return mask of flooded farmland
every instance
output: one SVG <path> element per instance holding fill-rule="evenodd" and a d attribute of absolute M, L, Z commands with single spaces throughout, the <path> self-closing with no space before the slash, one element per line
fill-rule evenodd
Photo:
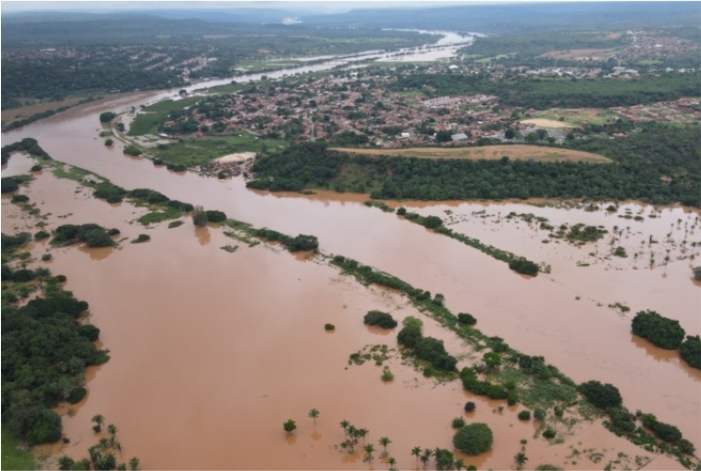
<path fill-rule="evenodd" d="M 124 240 L 118 249 L 52 248 L 51 271 L 68 276 L 67 288 L 92 305 L 90 321 L 102 330 L 101 339 L 112 360 L 89 373 L 88 396 L 63 417 L 64 429 L 71 442 L 62 452 L 82 457 L 95 440 L 89 419 L 98 412 L 117 425 L 126 458 L 138 454 L 145 468 L 352 469 L 368 467 L 360 454 L 350 456 L 337 448 L 344 436 L 338 422 L 345 419 L 369 430 L 371 442 L 386 434 L 394 441 L 389 449 L 402 469 L 416 466 L 410 451 L 414 446 L 451 448 L 451 419 L 462 414 L 465 400 L 476 401 L 478 410 L 466 420 L 487 422 L 496 432 L 493 452 L 464 461 L 485 468 L 508 468 L 525 438 L 529 464 L 549 463 L 579 469 L 602 466 L 622 452 L 631 458 L 650 455 L 605 430 L 599 423 L 582 428 L 556 446 L 534 437 L 534 425 L 516 420 L 517 407 L 494 411 L 498 403 L 466 394 L 457 382 L 439 385 L 421 375 L 394 353 L 387 362 L 396 379 L 387 385 L 380 380 L 382 369 L 372 364 L 348 365 L 348 356 L 368 345 L 385 344 L 396 350 L 396 334 L 382 335 L 362 325 L 362 317 L 370 308 L 390 311 L 398 320 L 411 314 L 423 319 L 425 333 L 444 340 L 448 351 L 464 361 L 474 354 L 469 346 L 411 307 L 404 298 L 375 288 L 365 288 L 318 260 L 301 260 L 274 246 L 239 247 L 233 254 L 219 248 L 232 242 L 216 227 L 195 230 L 188 218 L 179 228 L 168 229 L 166 223 L 145 229 L 133 221 L 147 210 L 124 203 L 113 206 L 91 197 L 91 191 L 44 171 L 23 192 L 48 218 L 49 229 L 65 223 L 94 223 L 121 229 Z M 316 234 L 323 252 L 344 255 L 397 276 L 420 288 L 443 294 L 452 312 L 472 312 L 484 334 L 498 336 L 523 353 L 542 356 L 577 382 L 595 379 L 618 386 L 628 408 L 645 410 L 678 427 L 690 441 L 701 447 L 701 373 L 686 366 L 677 356 L 632 336 L 629 321 L 638 310 L 651 309 L 680 321 L 688 334 L 701 334 L 701 288 L 690 280 L 701 234 L 698 213 L 680 208 L 654 208 L 634 203 L 620 205 L 615 211 L 540 207 L 524 203 L 405 204 L 422 215 L 441 215 L 453 230 L 552 267 L 551 273 L 528 279 L 514 274 L 507 265 L 474 249 L 398 217 L 363 205 L 364 196 L 323 193 L 308 196 L 247 191 L 241 178 L 219 182 L 190 173 L 175 173 L 153 166 L 150 160 L 123 156 L 120 143 L 108 150 L 99 137 L 99 112 L 121 110 L 164 95 L 144 94 L 78 107 L 4 136 L 5 143 L 32 136 L 53 158 L 95 172 L 128 189 L 148 187 L 173 198 L 225 212 L 230 217 L 289 234 Z M 551 225 L 603 225 L 609 232 L 602 240 L 578 247 L 561 240 L 553 240 L 536 224 L 507 216 L 510 212 L 546 217 Z M 37 231 L 19 207 L 2 198 L 3 232 Z M 2 174 L 26 173 L 34 161 L 16 153 Z M 600 466 L 587 458 L 572 459 L 573 447 L 604 453 Z M 658 457 L 644 469 L 675 469 L 681 465 L 666 457 Z M 280 425 L 290 417 L 299 425 L 294 435 L 286 437 Z M 151 235 L 150 243 L 133 245 L 128 242 L 142 232 Z M 610 257 L 611 247 L 624 246 L 628 258 Z M 315 426 L 306 413 L 313 407 L 322 413 Z M 39 257 L 49 246 L 36 242 L 31 252 Z M 631 307 L 627 315 L 607 306 L 617 303 Z M 326 322 L 336 325 L 334 333 L 323 331 Z M 615 226 L 624 232 L 612 242 Z"/>

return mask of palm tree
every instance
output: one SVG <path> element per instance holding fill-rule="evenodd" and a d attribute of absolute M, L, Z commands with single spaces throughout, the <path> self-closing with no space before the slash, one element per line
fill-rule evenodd
<path fill-rule="evenodd" d="M 100 451 L 99 446 L 93 446 L 88 449 L 88 452 L 90 457 L 90 461 L 94 464 L 93 465 L 98 462 L 101 458 L 101 454 Z"/>
<path fill-rule="evenodd" d="M 58 458 L 58 469 L 62 471 L 66 471 L 71 470 L 74 464 L 74 460 L 69 457 L 65 455 L 62 456 Z"/>
<path fill-rule="evenodd" d="M 316 420 L 319 416 L 320 414 L 318 410 L 314 408 L 309 411 L 309 417 L 313 419 L 314 423 L 314 425 L 316 424 Z"/>
<path fill-rule="evenodd" d="M 357 443 L 358 431 L 353 425 L 349 425 L 347 429 L 347 434 L 348 432 L 349 438 L 354 442 L 352 443 Z"/>
<path fill-rule="evenodd" d="M 365 443 L 365 437 L 369 432 L 369 430 L 364 428 L 360 428 L 362 429 L 358 429 L 357 433 L 359 434 L 357 435 L 363 439 L 363 443 Z"/>
<path fill-rule="evenodd" d="M 114 446 L 117 431 L 117 427 L 113 424 L 109 424 L 107 428 L 108 432 L 110 435 L 110 442 L 111 446 Z"/>
<path fill-rule="evenodd" d="M 518 469 L 521 469 L 528 459 L 525 454 L 526 453 L 520 452 L 514 456 L 514 459 Z"/>
<path fill-rule="evenodd" d="M 415 456 L 416 457 L 417 467 L 420 455 L 422 450 L 421 447 L 417 447 L 419 446 L 412 448 L 411 454 Z"/>
<path fill-rule="evenodd" d="M 346 434 L 348 433 L 348 428 L 350 424 L 347 420 L 342 420 L 340 424 Z"/>
<path fill-rule="evenodd" d="M 389 457 L 388 459 L 388 463 L 390 466 L 390 470 L 394 470 L 395 469 L 394 466 L 396 463 L 396 459 L 392 457 Z"/>
<path fill-rule="evenodd" d="M 109 440 L 105 437 L 104 437 L 99 440 L 99 447 L 103 449 L 104 450 L 108 448 Z"/>
<path fill-rule="evenodd" d="M 456 459 L 454 462 L 455 469 L 458 471 L 462 470 L 467 468 L 465 464 L 463 459 Z"/>
<path fill-rule="evenodd" d="M 383 447 L 384 449 L 385 454 L 387 451 L 386 449 L 389 444 L 393 442 L 387 437 L 385 436 L 381 437 L 380 436 L 379 442 Z"/>
<path fill-rule="evenodd" d="M 422 463 L 423 461 L 426 465 L 429 462 L 434 453 L 432 449 L 426 448 L 423 453 L 422 458 Z M 425 462 L 424 460 L 425 457 Z"/>
<path fill-rule="evenodd" d="M 430 450 L 426 450 L 421 456 L 420 459 L 422 463 L 424 466 L 425 468 L 428 464 L 430 459 Z"/>
<path fill-rule="evenodd" d="M 100 432 L 101 431 L 101 427 L 104 422 L 104 416 L 100 414 L 98 414 L 92 417 L 92 421 L 96 423 L 96 425 L 94 428 L 96 432 Z"/>
<path fill-rule="evenodd" d="M 365 446 L 364 444 L 365 458 L 366 460 L 371 462 L 372 460 L 372 455 L 374 452 L 374 446 L 371 444 L 366 444 Z"/>
<path fill-rule="evenodd" d="M 129 461 L 129 467 L 131 471 L 137 471 L 139 466 L 140 462 L 138 457 L 132 457 Z"/>

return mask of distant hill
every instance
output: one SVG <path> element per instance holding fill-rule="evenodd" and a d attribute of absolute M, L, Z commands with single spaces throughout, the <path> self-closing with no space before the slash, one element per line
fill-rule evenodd
<path fill-rule="evenodd" d="M 474 5 L 405 10 L 393 9 L 358 9 L 347 13 L 303 16 L 302 22 L 308 25 L 343 27 L 375 27 L 460 30 L 500 34 L 512 34 L 548 30 L 592 29 L 614 29 L 653 26 L 683 25 L 698 26 L 701 15 L 701 3 L 697 2 L 565 2 L 561 3 L 535 3 Z"/>

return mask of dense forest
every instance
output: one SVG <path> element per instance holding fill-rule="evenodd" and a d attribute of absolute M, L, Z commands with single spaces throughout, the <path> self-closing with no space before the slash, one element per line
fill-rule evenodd
<path fill-rule="evenodd" d="M 93 343 L 99 336 L 99 329 L 89 324 L 84 324 L 79 320 L 88 308 L 88 304 L 75 298 L 71 292 L 63 291 L 60 284 L 66 279 L 61 276 L 51 276 L 47 269 L 12 268 L 3 262 L 2 268 L 3 293 L 2 306 L 2 422 L 16 436 L 27 440 L 30 445 L 58 441 L 61 436 L 61 417 L 50 409 L 60 401 L 79 402 L 87 393 L 83 387 L 85 366 L 103 364 L 109 358 L 106 351 L 98 350 Z M 12 293 L 12 285 L 34 282 L 44 295 L 33 299 L 23 306 L 17 307 L 18 298 Z M 2 235 L 3 261 L 15 250 L 27 243 L 28 237 Z"/>
<path fill-rule="evenodd" d="M 119 66 L 107 67 L 99 66 L 77 67 L 66 67 L 61 65 L 45 64 L 28 61 L 16 61 L 2 60 L 2 109 L 21 107 L 25 98 L 61 100 L 72 94 L 108 91 L 117 91 L 122 92 L 177 87 L 185 83 L 177 74 L 156 70 L 146 70 Z"/>
<path fill-rule="evenodd" d="M 498 161 L 482 160 L 434 160 L 398 157 L 354 157 L 328 150 L 323 143 L 306 143 L 291 147 L 280 153 L 259 158 L 252 169 L 257 179 L 248 183 L 249 188 L 300 191 L 306 188 L 329 188 L 339 191 L 370 192 L 373 198 L 391 199 L 447 200 L 452 199 L 492 199 L 541 197 L 604 200 L 637 199 L 655 204 L 681 203 L 701 207 L 701 130 L 696 126 L 683 128 L 651 124 L 639 132 L 620 139 L 598 138 L 576 141 L 573 147 L 599 153 L 613 159 L 614 164 L 568 163 L 542 163 L 522 160 L 512 161 L 505 157 Z"/>
<path fill-rule="evenodd" d="M 397 91 L 409 91 L 420 90 L 431 96 L 456 95 L 466 95 L 480 93 L 497 95 L 502 105 L 541 109 L 554 108 L 558 107 L 567 108 L 628 106 L 675 100 L 682 97 L 701 96 L 701 82 L 696 74 L 667 74 L 660 76 L 644 76 L 630 80 L 616 79 L 572 79 L 568 78 L 538 79 L 519 77 L 497 81 L 492 81 L 486 73 L 467 77 L 456 74 L 415 74 L 401 77 L 388 88 Z"/>

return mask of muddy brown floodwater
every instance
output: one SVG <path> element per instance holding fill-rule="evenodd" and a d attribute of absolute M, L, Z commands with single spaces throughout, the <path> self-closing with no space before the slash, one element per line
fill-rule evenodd
<path fill-rule="evenodd" d="M 129 205 L 109 206 L 48 175 L 40 175 L 25 193 L 42 192 L 42 214 L 71 215 L 66 219 L 119 227 L 129 239 L 145 231 L 153 241 L 106 252 L 69 248 L 56 250 L 51 270 L 68 275 L 68 288 L 91 303 L 92 321 L 102 329 L 102 339 L 112 358 L 88 384 L 89 396 L 64 423 L 78 455 L 91 444 L 90 417 L 99 412 L 118 425 L 126 456 L 139 455 L 146 466 L 162 468 L 356 468 L 368 465 L 352 461 L 332 447 L 342 441 L 340 419 L 369 429 L 373 443 L 383 434 L 394 440 L 389 450 L 403 468 L 415 466 L 409 451 L 413 446 L 450 447 L 450 423 L 467 399 L 457 383 L 438 387 L 395 359 L 389 361 L 396 380 L 387 386 L 380 381 L 381 368 L 368 364 L 346 368 L 348 355 L 374 342 L 395 346 L 395 336 L 379 336 L 362 326 L 364 311 L 383 306 L 402 316 L 415 312 L 400 298 L 341 279 L 334 269 L 262 246 L 227 253 L 218 247 L 237 244 L 214 227 L 197 234 L 189 221 L 176 230 L 163 225 L 148 230 L 125 223 L 142 213 Z M 630 410 L 641 409 L 679 427 L 686 437 L 701 448 L 701 376 L 675 357 L 631 337 L 630 320 L 637 310 L 652 309 L 680 321 L 689 334 L 701 334 L 701 288 L 691 283 L 691 259 L 676 260 L 692 254 L 663 241 L 671 230 L 671 240 L 680 240 L 687 224 L 689 242 L 701 239 L 701 226 L 690 229 L 698 214 L 677 208 L 661 209 L 658 218 L 633 221 L 599 212 L 534 207 L 522 204 L 484 204 L 412 205 L 420 214 L 455 215 L 454 230 L 551 266 L 553 273 L 526 280 L 510 271 L 507 265 L 469 247 L 377 209 L 365 207 L 359 195 L 277 195 L 248 191 L 240 179 L 219 182 L 190 173 L 174 174 L 145 160 L 124 158 L 119 143 L 110 151 L 99 138 L 99 112 L 135 106 L 160 95 L 141 94 L 111 102 L 87 104 L 4 135 L 3 144 L 33 136 L 52 157 L 91 170 L 126 188 L 148 187 L 183 201 L 225 211 L 229 217 L 292 234 L 315 234 L 323 251 L 348 256 L 398 276 L 417 287 L 444 294 L 452 312 L 471 312 L 486 335 L 497 335 L 524 353 L 540 355 L 578 382 L 595 379 L 618 386 Z M 566 448 L 586 436 L 586 443 L 610 450 L 601 468 L 614 450 L 633 456 L 644 452 L 595 425 L 556 448 L 533 438 L 533 425 L 519 423 L 511 410 L 493 414 L 489 403 L 474 399 L 479 404 L 475 419 L 490 423 L 497 435 L 493 454 L 465 462 L 492 468 L 510 467 L 520 439 L 528 439 L 529 466 L 551 461 L 565 464 Z M 548 236 L 523 222 L 494 221 L 512 211 L 545 215 L 553 225 L 568 222 L 632 228 L 620 240 L 630 258 L 605 260 L 609 239 L 579 248 L 563 243 L 541 243 Z M 445 339 L 452 354 L 468 354 L 471 350 L 424 318 L 427 331 Z M 3 224 L 19 224 L 16 207 L 3 198 Z M 673 252 L 669 266 L 646 267 L 652 249 L 660 265 L 665 246 Z M 299 426 L 294 438 L 285 439 L 281 424 L 293 417 Z M 666 470 L 680 466 L 661 456 L 651 466 Z M 313 406 L 322 412 L 315 429 L 306 414 Z M 625 316 L 606 306 L 618 301 L 632 309 Z M 596 465 L 582 458 L 566 467 L 586 469 Z M 651 234 L 662 242 L 651 248 L 641 245 Z M 336 333 L 328 334 L 322 328 L 327 321 L 336 324 Z M 653 208 L 633 204 L 629 207 L 648 215 Z M 644 252 L 636 266 L 632 254 L 636 249 Z M 472 214 L 483 209 L 493 218 Z"/>

